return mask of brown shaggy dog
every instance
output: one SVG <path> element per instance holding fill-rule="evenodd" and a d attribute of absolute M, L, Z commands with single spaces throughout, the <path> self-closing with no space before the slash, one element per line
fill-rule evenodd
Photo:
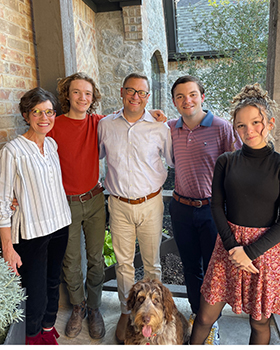
<path fill-rule="evenodd" d="M 126 332 L 125 344 L 138 345 L 167 345 L 186 344 L 189 338 L 190 328 L 188 322 L 184 316 L 178 311 L 173 299 L 170 291 L 160 281 L 147 279 L 138 282 L 131 288 L 127 302 L 127 307 L 131 312 Z"/>

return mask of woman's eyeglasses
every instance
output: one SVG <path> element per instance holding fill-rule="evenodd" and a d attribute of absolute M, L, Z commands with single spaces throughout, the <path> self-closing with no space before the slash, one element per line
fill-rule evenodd
<path fill-rule="evenodd" d="M 52 117 L 56 112 L 57 111 L 53 109 L 49 109 L 43 110 L 36 109 L 34 110 L 30 110 L 30 111 L 34 117 L 41 117 L 43 113 L 48 117 Z"/>

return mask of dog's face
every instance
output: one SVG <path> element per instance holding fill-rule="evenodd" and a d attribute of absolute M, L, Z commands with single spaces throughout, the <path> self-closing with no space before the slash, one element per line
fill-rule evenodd
<path fill-rule="evenodd" d="M 137 282 L 132 288 L 127 301 L 127 306 L 128 310 L 131 310 L 131 321 L 136 331 L 141 332 L 145 338 L 148 338 L 159 331 L 162 326 L 172 320 L 172 311 L 175 306 L 171 293 L 168 288 L 164 287 L 161 282 L 154 280 L 145 280 Z"/>

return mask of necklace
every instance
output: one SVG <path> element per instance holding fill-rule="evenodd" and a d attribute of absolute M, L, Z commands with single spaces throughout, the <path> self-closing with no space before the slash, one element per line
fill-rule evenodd
<path fill-rule="evenodd" d="M 37 141 L 31 139 L 31 137 L 25 134 L 22 136 L 24 136 L 29 140 L 35 143 L 39 149 L 40 153 L 44 156 L 44 140 L 41 146 L 38 142 L 35 142 Z"/>
<path fill-rule="evenodd" d="M 40 147 L 37 143 L 37 145 L 41 154 L 44 156 L 44 151 L 43 146 Z"/>

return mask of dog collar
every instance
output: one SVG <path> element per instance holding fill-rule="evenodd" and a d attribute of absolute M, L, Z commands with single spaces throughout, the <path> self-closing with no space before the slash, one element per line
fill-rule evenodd
<path fill-rule="evenodd" d="M 150 337 L 147 339 L 150 340 L 158 335 L 155 333 Z M 150 342 L 147 342 L 146 345 L 150 345 Z"/>

